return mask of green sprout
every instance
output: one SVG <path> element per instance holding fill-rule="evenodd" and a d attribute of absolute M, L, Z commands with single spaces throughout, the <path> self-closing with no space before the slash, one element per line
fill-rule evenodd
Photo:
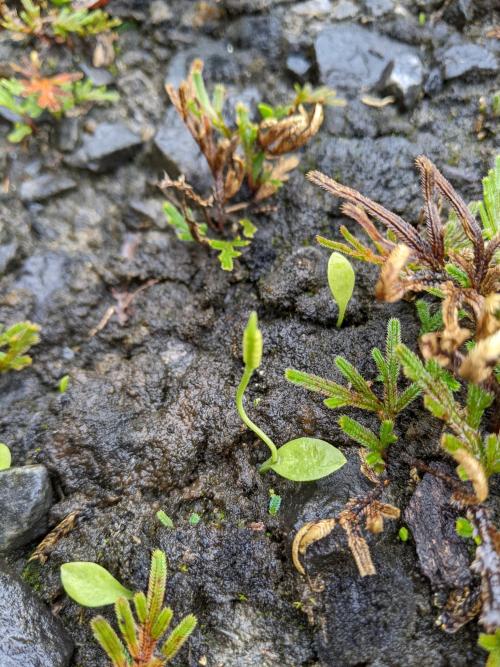
<path fill-rule="evenodd" d="M 25 354 L 32 346 L 38 344 L 40 340 L 39 332 L 40 326 L 28 321 L 17 323 L 5 330 L 0 330 L 0 373 L 12 370 L 21 370 L 32 363 L 31 357 Z M 8 348 L 2 351 L 1 348 Z"/>
<path fill-rule="evenodd" d="M 377 347 L 372 350 L 372 357 L 379 373 L 377 381 L 382 383 L 383 389 L 381 397 L 373 391 L 371 382 L 366 381 L 353 365 L 340 355 L 335 358 L 336 367 L 348 382 L 347 386 L 313 375 L 293 369 L 287 369 L 285 375 L 289 381 L 307 389 L 325 395 L 324 405 L 333 409 L 348 406 L 375 413 L 381 422 L 378 434 L 345 414 L 339 418 L 339 425 L 343 432 L 367 450 L 366 461 L 376 472 L 382 472 L 385 467 L 385 459 L 387 448 L 397 440 L 394 430 L 395 417 L 403 410 L 419 395 L 420 391 L 416 384 L 412 384 L 401 393 L 398 388 L 401 365 L 395 350 L 401 341 L 400 321 L 394 318 L 388 321 L 385 357 Z"/>
<path fill-rule="evenodd" d="M 196 617 L 191 614 L 185 617 L 170 633 L 163 643 L 159 645 L 168 629 L 173 616 L 172 608 L 163 606 L 164 602 L 167 568 L 165 554 L 160 550 L 155 550 L 152 555 L 147 595 L 142 592 L 134 593 L 124 587 L 106 570 L 95 563 L 87 562 L 79 562 L 67 563 L 61 566 L 61 578 L 64 589 L 70 597 L 83 606 L 96 607 L 114 604 L 116 616 L 122 640 L 107 620 L 100 616 L 95 617 L 91 622 L 92 631 L 96 639 L 111 660 L 113 667 L 163 667 L 172 660 L 195 629 L 197 622 Z M 133 600 L 135 619 L 129 600 Z"/>
<path fill-rule="evenodd" d="M 174 524 L 172 520 L 163 510 L 159 510 L 156 514 L 156 518 L 159 520 L 162 525 L 168 528 L 174 528 Z"/>
<path fill-rule="evenodd" d="M 201 520 L 201 516 L 197 513 L 193 512 L 189 517 L 188 521 L 191 526 L 195 526 L 199 524 Z"/>
<path fill-rule="evenodd" d="M 282 500 L 281 496 L 275 493 L 273 489 L 269 489 L 269 494 L 270 495 L 269 502 L 268 511 L 271 516 L 276 516 L 280 509 Z"/>
<path fill-rule="evenodd" d="M 485 667 L 500 667 L 500 629 L 497 629 L 494 634 L 490 634 L 480 633 L 478 641 L 479 646 L 488 652 L 488 658 Z"/>
<path fill-rule="evenodd" d="M 260 466 L 261 473 L 271 470 L 292 481 L 312 481 L 330 474 L 342 467 L 346 462 L 344 455 L 332 445 L 322 440 L 304 437 L 287 442 L 278 449 L 274 443 L 246 414 L 243 404 L 243 397 L 253 374 L 261 364 L 263 347 L 262 334 L 258 326 L 257 313 L 251 312 L 243 337 L 243 358 L 245 365 L 245 369 L 236 393 L 236 406 L 241 419 L 268 447 L 271 455 L 269 459 Z"/>
<path fill-rule="evenodd" d="M 58 389 L 60 393 L 65 393 L 69 387 L 69 383 L 70 379 L 69 375 L 64 375 L 60 380 L 58 384 Z"/>
<path fill-rule="evenodd" d="M 399 539 L 403 542 L 407 542 L 409 538 L 409 532 L 407 528 L 403 526 L 398 530 L 398 535 Z"/>
<path fill-rule="evenodd" d="M 352 296 L 355 282 L 355 272 L 350 262 L 345 256 L 337 252 L 333 252 L 329 259 L 327 272 L 329 285 L 332 295 L 338 306 L 339 312 L 336 327 L 340 328 L 342 324 L 348 304 Z"/>

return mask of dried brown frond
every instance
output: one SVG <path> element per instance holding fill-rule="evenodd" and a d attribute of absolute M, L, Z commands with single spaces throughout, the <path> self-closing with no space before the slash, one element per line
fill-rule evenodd
<path fill-rule="evenodd" d="M 471 337 L 472 331 L 466 328 L 461 327 L 459 323 L 459 309 L 463 300 L 463 294 L 450 280 L 439 287 L 446 294 L 442 304 L 442 314 L 444 326 L 443 330 L 425 334 L 419 338 L 419 344 L 420 350 L 424 359 L 436 359 L 441 366 L 446 367 L 450 367 L 453 363 L 457 352 L 464 342 Z"/>
<path fill-rule="evenodd" d="M 444 229 L 436 203 L 435 198 L 436 191 L 435 182 L 435 175 L 436 169 L 432 163 L 424 156 L 419 156 L 416 160 L 416 164 L 420 171 L 421 175 L 421 185 L 425 208 L 427 236 L 432 248 L 433 255 L 438 265 L 442 267 L 444 264 Z"/>
<path fill-rule="evenodd" d="M 459 372 L 462 377 L 468 381 L 480 384 L 489 379 L 495 367 L 500 361 L 500 331 L 484 339 L 480 340 L 463 361 L 460 367 Z"/>
<path fill-rule="evenodd" d="M 391 212 L 384 207 L 363 195 L 357 191 L 339 183 L 318 171 L 311 171 L 305 176 L 312 182 L 318 185 L 333 195 L 345 200 L 357 207 L 361 207 L 378 220 L 394 233 L 401 242 L 409 247 L 423 263 L 434 265 L 431 246 L 412 226 L 399 216 Z"/>
<path fill-rule="evenodd" d="M 489 337 L 495 333 L 500 329 L 500 294 L 492 293 L 485 298 L 482 302 L 480 311 L 477 317 L 476 333 L 475 337 L 478 341 Z"/>
<path fill-rule="evenodd" d="M 487 477 L 481 464 L 466 448 L 460 448 L 450 453 L 458 464 L 464 469 L 470 482 L 471 482 L 475 492 L 474 495 L 468 495 L 461 491 L 455 491 L 453 495 L 453 499 L 463 505 L 476 505 L 485 501 L 489 493 Z"/>
<path fill-rule="evenodd" d="M 73 530 L 75 526 L 79 511 L 75 510 L 69 514 L 42 540 L 28 560 L 30 562 L 37 560 L 43 565 L 47 560 L 50 553 L 59 540 Z"/>
<path fill-rule="evenodd" d="M 213 196 L 206 198 L 202 198 L 186 180 L 184 175 L 181 175 L 178 179 L 173 180 L 165 173 L 164 178 L 158 183 L 158 187 L 163 190 L 170 188 L 175 189 L 184 194 L 188 198 L 202 208 L 206 208 L 213 205 Z"/>
<path fill-rule="evenodd" d="M 336 519 L 327 519 L 315 522 L 313 521 L 305 524 L 300 528 L 295 537 L 292 544 L 292 560 L 295 567 L 300 574 L 305 575 L 305 570 L 300 560 L 300 555 L 304 555 L 310 545 L 330 534 L 336 525 Z"/>
<path fill-rule="evenodd" d="M 408 280 L 401 280 L 401 273 L 410 259 L 411 252 L 409 247 L 401 243 L 393 249 L 382 268 L 379 277 L 375 290 L 376 297 L 380 300 L 391 302 L 397 301 L 403 297 L 408 290 Z"/>
<path fill-rule="evenodd" d="M 305 108 L 299 105 L 299 113 L 288 116 L 279 120 L 273 118 L 265 120 L 260 123 L 258 135 L 258 142 L 268 155 L 276 156 L 293 151 L 303 146 L 317 133 L 321 126 L 324 118 L 323 106 L 316 103 L 311 113 L 308 113 Z"/>
<path fill-rule="evenodd" d="M 344 517 L 344 511 L 339 518 L 339 523 L 346 533 L 348 544 L 357 566 L 360 576 L 362 577 L 376 575 L 376 570 L 373 563 L 368 545 L 360 530 L 359 525 L 350 518 L 347 514 Z"/>
<path fill-rule="evenodd" d="M 269 197 L 273 195 L 277 190 L 279 186 L 274 181 L 286 182 L 289 178 L 289 173 L 295 169 L 299 163 L 299 157 L 292 155 L 281 159 L 273 166 L 268 178 L 258 189 L 253 199 L 257 202 Z"/>

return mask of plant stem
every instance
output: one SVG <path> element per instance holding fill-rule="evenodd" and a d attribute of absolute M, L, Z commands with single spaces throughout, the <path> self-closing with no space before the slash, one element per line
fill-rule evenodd
<path fill-rule="evenodd" d="M 261 429 L 252 422 L 244 410 L 243 401 L 243 396 L 254 371 L 246 367 L 236 393 L 236 404 L 238 412 L 242 420 L 246 425 L 250 429 L 267 445 L 271 453 L 271 464 L 277 463 L 278 458 L 278 453 L 276 445 L 272 441 Z M 260 469 L 261 472 L 265 472 L 271 466 L 267 465 L 265 469 Z"/>

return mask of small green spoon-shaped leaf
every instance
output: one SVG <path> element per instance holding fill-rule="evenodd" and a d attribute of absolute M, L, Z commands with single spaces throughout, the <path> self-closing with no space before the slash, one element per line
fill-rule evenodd
<path fill-rule="evenodd" d="M 11 453 L 7 445 L 0 443 L 0 470 L 8 469 L 11 465 Z"/>
<path fill-rule="evenodd" d="M 134 593 L 126 588 L 103 567 L 93 562 L 70 562 L 61 565 L 61 581 L 67 595 L 79 604 L 86 607 L 99 607 L 115 603 L 120 596 L 130 600 Z"/>
<path fill-rule="evenodd" d="M 329 285 L 332 295 L 338 306 L 339 312 L 336 326 L 339 328 L 342 324 L 348 304 L 352 296 L 355 282 L 355 273 L 351 264 L 344 255 L 337 252 L 333 252 L 329 259 L 327 272 Z"/>
<path fill-rule="evenodd" d="M 278 449 L 278 461 L 273 464 L 270 458 L 261 466 L 261 472 L 271 469 L 283 477 L 292 481 L 303 482 L 316 480 L 326 476 L 341 468 L 347 461 L 341 451 L 329 443 L 323 440 L 305 437 L 301 437 L 287 442 Z"/>

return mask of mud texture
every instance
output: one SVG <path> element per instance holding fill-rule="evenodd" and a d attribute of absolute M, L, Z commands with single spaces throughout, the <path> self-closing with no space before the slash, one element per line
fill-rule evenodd
<path fill-rule="evenodd" d="M 310 549 L 306 560 L 310 581 L 300 576 L 291 565 L 290 548 L 294 533 L 305 521 L 334 515 L 350 497 L 371 489 L 360 471 L 356 448 L 339 432 L 336 413 L 326 409 L 319 398 L 288 384 L 282 375 L 288 366 L 335 378 L 334 355 L 342 353 L 370 379 L 376 376 L 369 349 L 383 345 L 388 317 L 400 317 L 404 341 L 412 345 L 419 331 L 412 303 L 380 304 L 372 296 L 377 270 L 357 264 L 356 288 L 342 330 L 334 329 L 337 313 L 326 283 L 327 253 L 314 243 L 315 233 L 335 237 L 341 219 L 337 202 L 304 180 L 306 169 L 319 168 L 417 223 L 421 203 L 414 158 L 425 152 L 468 200 L 480 198 L 482 177 L 491 166 L 498 140 L 489 117 L 480 141 L 477 135 L 480 97 L 490 101 L 498 86 L 499 41 L 485 35 L 500 19 L 495 1 L 444 3 L 431 1 L 353 0 L 179 2 L 116 0 L 109 9 L 128 23 L 120 35 L 117 61 L 108 79 L 121 95 L 120 103 L 57 124 L 45 123 L 26 147 L 7 143 L 8 123 L 0 121 L 0 161 L 5 187 L 0 197 L 0 322 L 7 324 L 28 318 L 42 325 L 42 342 L 33 351 L 33 367 L 0 377 L 0 440 L 11 445 L 15 465 L 42 463 L 49 469 L 55 496 L 49 519 L 51 528 L 72 511 L 80 512 L 76 527 L 56 545 L 45 565 L 25 564 L 37 541 L 11 554 L 8 559 L 59 617 L 75 643 L 72 667 L 105 667 L 105 656 L 92 639 L 88 623 L 94 612 L 80 609 L 63 595 L 57 571 L 63 562 L 89 559 L 104 565 L 127 586 L 144 588 L 151 548 L 164 548 L 169 560 L 168 600 L 178 616 L 191 611 L 199 617 L 199 628 L 174 664 L 234 667 L 470 667 L 481 664 L 485 655 L 476 645 L 478 630 L 473 621 L 453 636 L 436 628 L 432 586 L 421 569 L 414 541 L 399 542 L 397 521 L 369 541 L 378 576 L 360 579 L 344 538 L 336 532 Z M 296 80 L 334 84 L 349 104 L 328 110 L 322 130 L 303 151 L 300 168 L 275 198 L 276 209 L 254 220 L 259 227 L 254 242 L 229 275 L 203 249 L 180 242 L 166 225 L 156 184 L 164 169 L 183 170 L 204 184 L 198 158 L 172 114 L 164 90 L 165 80 L 179 81 L 193 56 L 204 58 L 207 82 L 224 81 L 233 100 L 284 102 Z M 268 454 L 241 423 L 232 402 L 242 369 L 240 343 L 243 327 L 252 308 L 259 312 L 265 347 L 263 364 L 246 395 L 250 413 L 278 444 L 306 434 L 340 445 L 349 463 L 336 474 L 315 483 L 297 485 L 256 470 Z M 398 420 L 399 446 L 407 457 L 438 461 L 440 426 L 416 403 Z M 384 499 L 405 510 L 415 490 L 408 466 L 393 456 L 389 472 L 394 481 Z M 65 68 L 91 65 L 91 46 L 79 45 L 72 51 L 55 45 L 50 54 Z M 107 310 L 122 296 L 151 280 L 155 282 L 136 294 L 125 323 L 114 316 L 96 333 Z M 379 109 L 361 103 L 362 94 L 378 95 L 388 85 L 398 102 Z M 26 49 L 7 40 L 0 42 L 1 61 L 17 61 Z M 267 514 L 270 488 L 283 497 L 277 517 Z M 174 520 L 175 530 L 163 527 L 154 516 L 161 508 Z M 61 395 L 56 386 L 64 374 L 70 374 L 69 390 Z M 196 527 L 187 521 L 193 511 L 203 517 Z M 409 89 L 403 84 L 406 65 L 413 80 Z M 350 63 L 338 49 L 350 47 Z M 349 411 L 369 426 L 371 418 Z"/>

